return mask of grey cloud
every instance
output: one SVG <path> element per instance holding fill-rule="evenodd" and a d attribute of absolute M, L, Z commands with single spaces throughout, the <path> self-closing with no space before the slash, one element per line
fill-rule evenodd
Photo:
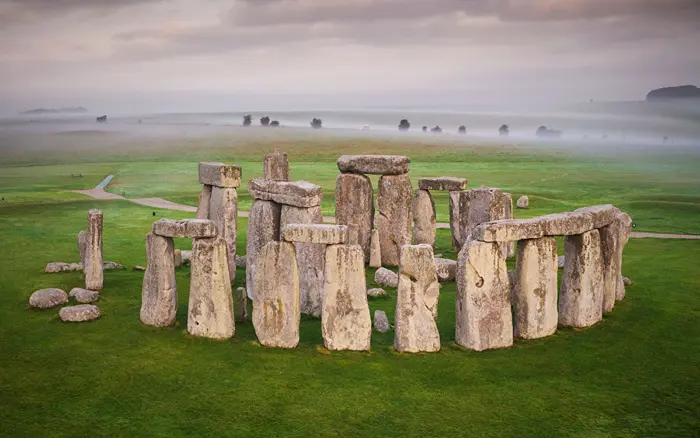
<path fill-rule="evenodd" d="M 54 18 L 64 14 L 79 13 L 104 13 L 138 5 L 162 3 L 169 0 L 47 0 L 0 0 L 0 23 L 3 27 L 38 22 L 46 18 Z"/>

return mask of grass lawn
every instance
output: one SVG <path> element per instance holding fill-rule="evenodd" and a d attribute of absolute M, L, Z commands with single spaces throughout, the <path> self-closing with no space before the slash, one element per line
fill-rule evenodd
<path fill-rule="evenodd" d="M 263 139 L 257 149 L 248 151 L 246 144 L 224 148 L 209 140 L 195 152 L 183 153 L 178 143 L 170 153 L 153 144 L 144 152 L 124 144 L 111 152 L 97 151 L 93 157 L 26 153 L 0 155 L 0 239 L 5 249 L 0 255 L 0 436 L 448 436 L 697 436 L 700 425 L 700 278 L 697 274 L 700 241 L 631 240 L 625 251 L 624 274 L 634 280 L 627 297 L 597 326 L 584 330 L 562 329 L 548 339 L 516 342 L 513 348 L 478 353 L 460 349 L 454 342 L 455 283 L 442 286 L 438 319 L 443 351 L 432 354 L 399 354 L 392 351 L 393 333 L 373 333 L 371 353 L 332 353 L 324 350 L 319 320 L 302 318 L 300 346 L 293 350 L 269 350 L 258 345 L 251 322 L 237 325 L 234 339 L 220 342 L 190 337 L 185 331 L 190 269 L 178 268 L 179 311 L 177 327 L 156 329 L 139 324 L 142 271 L 107 271 L 99 305 L 103 317 L 93 323 L 66 325 L 57 318 L 58 309 L 41 311 L 28 309 L 29 294 L 42 287 L 69 289 L 83 285 L 81 273 L 43 274 L 47 261 L 77 261 L 77 232 L 86 228 L 88 209 L 103 209 L 105 259 L 131 266 L 145 264 L 144 237 L 155 219 L 193 217 L 187 213 L 156 210 L 123 201 L 94 201 L 66 190 L 93 187 L 108 173 L 116 174 L 114 192 L 125 191 L 128 197 L 156 196 L 193 205 L 197 195 L 196 160 L 205 159 L 243 164 L 245 178 L 261 174 L 261 156 L 273 147 Z M 293 177 L 321 184 L 326 195 L 325 213 L 333 210 L 334 156 L 352 151 L 413 154 L 412 178 L 424 175 L 465 176 L 472 187 L 484 184 L 531 196 L 532 209 L 521 213 L 525 217 L 609 201 L 631 212 L 641 231 L 700 233 L 700 177 L 692 170 L 700 162 L 696 156 L 638 157 L 627 165 L 623 158 L 601 158 L 513 148 L 462 148 L 447 144 L 411 148 L 391 141 L 371 144 L 344 139 L 326 150 L 317 139 L 278 147 L 291 155 Z M 370 299 L 371 310 L 383 309 L 393 321 L 395 290 L 387 298 Z M 452 259 L 449 230 L 439 230 L 436 251 Z M 238 250 L 244 254 L 246 219 L 239 219 Z M 442 221 L 448 217 L 445 198 L 439 197 Z M 175 245 L 184 249 L 192 243 L 182 238 Z M 367 270 L 368 287 L 373 287 L 373 270 Z M 235 283 L 241 285 L 245 274 L 239 269 Z"/>

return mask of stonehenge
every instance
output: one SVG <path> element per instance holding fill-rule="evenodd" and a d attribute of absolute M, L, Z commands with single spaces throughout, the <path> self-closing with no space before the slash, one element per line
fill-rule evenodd
<path fill-rule="evenodd" d="M 415 194 L 413 205 L 414 235 L 413 244 L 428 244 L 434 247 L 435 243 L 436 225 L 436 214 L 434 202 L 430 191 L 449 191 L 449 198 L 450 226 L 453 237 L 453 247 L 456 249 L 455 243 L 460 241 L 461 230 L 458 217 L 459 213 L 458 203 L 460 198 L 460 193 L 466 189 L 467 184 L 467 180 L 462 178 L 446 177 L 435 177 L 431 178 L 419 178 L 419 187 Z"/>

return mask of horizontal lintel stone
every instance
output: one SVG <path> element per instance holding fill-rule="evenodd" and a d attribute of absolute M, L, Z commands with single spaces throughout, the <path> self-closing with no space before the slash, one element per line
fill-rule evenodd
<path fill-rule="evenodd" d="M 240 186 L 242 171 L 241 167 L 233 165 L 228 165 L 218 162 L 199 162 L 199 182 L 204 185 L 207 185 L 226 188 L 236 188 Z"/>
<path fill-rule="evenodd" d="M 217 227 L 213 220 L 197 219 L 175 220 L 165 219 L 161 219 L 153 223 L 153 233 L 162 237 L 181 238 L 209 238 L 217 236 Z"/>
<path fill-rule="evenodd" d="M 250 180 L 248 187 L 249 194 L 255 199 L 271 201 L 281 204 L 304 208 L 320 206 L 322 198 L 322 190 L 320 186 L 304 181 L 289 182 L 285 181 L 277 181 L 261 178 Z"/>
<path fill-rule="evenodd" d="M 405 156 L 377 155 L 342 155 L 337 161 L 337 166 L 342 173 L 372 174 L 381 175 L 399 175 L 408 173 L 410 166 L 410 161 L 409 157 Z"/>
<path fill-rule="evenodd" d="M 293 242 L 334 245 L 335 244 L 342 244 L 346 242 L 348 238 L 348 227 L 344 225 L 308 224 L 290 224 L 283 227 L 282 232 L 282 239 L 289 242 Z"/>
<path fill-rule="evenodd" d="M 433 177 L 429 178 L 419 178 L 419 189 L 423 190 L 444 191 L 458 191 L 465 190 L 467 185 L 467 180 L 462 178 L 448 177 Z"/>

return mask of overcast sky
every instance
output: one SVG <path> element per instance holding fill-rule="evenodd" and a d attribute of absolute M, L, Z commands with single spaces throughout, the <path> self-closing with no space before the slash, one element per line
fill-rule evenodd
<path fill-rule="evenodd" d="M 176 105 L 178 110 L 188 110 L 188 102 L 198 110 L 221 110 L 230 96 L 239 96 L 231 111 L 242 105 L 276 105 L 284 101 L 313 106 L 340 103 L 379 105 L 404 100 L 419 104 L 511 102 L 563 102 L 642 99 L 649 89 L 665 85 L 700 84 L 700 0 L 151 0 L 0 0 L 0 100 L 4 107 L 109 103 L 130 108 Z"/>

